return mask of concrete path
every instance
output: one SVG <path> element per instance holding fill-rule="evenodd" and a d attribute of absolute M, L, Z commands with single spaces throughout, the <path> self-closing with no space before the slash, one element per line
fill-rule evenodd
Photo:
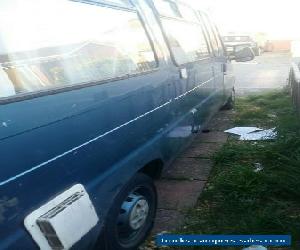
<path fill-rule="evenodd" d="M 184 211 L 187 209 L 195 206 L 200 195 L 208 179 L 213 164 L 212 163 L 211 158 L 215 152 L 221 148 L 227 140 L 228 136 L 224 131 L 232 126 L 233 111 L 220 111 L 212 120 L 208 127 L 210 132 L 206 133 L 199 133 L 189 148 L 178 157 L 168 171 L 165 172 L 160 180 L 156 182 L 156 184 L 158 191 L 158 210 L 155 225 L 153 230 L 153 234 L 173 230 L 179 227 L 184 222 Z"/>
<path fill-rule="evenodd" d="M 235 86 L 237 94 L 240 95 L 248 94 L 254 92 L 268 91 L 274 89 L 278 89 L 286 86 L 289 73 L 290 66 L 292 61 L 292 56 L 288 53 L 271 53 L 267 52 L 269 53 L 264 53 L 260 56 L 256 57 L 253 61 L 243 63 L 239 63 L 233 62 L 234 71 L 236 78 L 236 82 Z"/>

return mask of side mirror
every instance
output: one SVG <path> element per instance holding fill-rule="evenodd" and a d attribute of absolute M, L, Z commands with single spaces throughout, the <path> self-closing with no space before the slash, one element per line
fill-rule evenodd
<path fill-rule="evenodd" d="M 238 62 L 245 62 L 253 60 L 255 57 L 255 55 L 253 51 L 250 47 L 246 47 L 236 46 L 235 49 L 234 54 L 234 58 L 232 58 Z"/>

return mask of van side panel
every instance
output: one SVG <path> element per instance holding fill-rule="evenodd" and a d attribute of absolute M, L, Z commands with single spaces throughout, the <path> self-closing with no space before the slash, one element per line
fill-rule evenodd
<path fill-rule="evenodd" d="M 175 66 L 172 61 L 155 13 L 151 1 L 133 0 L 148 32 L 157 56 L 158 67 L 148 72 L 133 76 L 128 76 L 110 81 L 96 83 L 92 85 L 33 98 L 0 104 L 0 245 L 0 249 L 37 249 L 36 245 L 23 225 L 24 217 L 76 183 L 81 183 L 86 187 L 99 218 L 99 224 L 76 245 L 74 249 L 91 249 L 105 223 L 105 219 L 113 203 L 114 198 L 134 174 L 150 162 L 159 159 L 167 166 L 177 154 L 193 137 L 193 125 L 202 126 L 219 106 L 216 100 L 216 89 L 212 72 L 213 59 L 207 58 L 196 63 L 187 64 L 188 79 L 180 79 L 180 67 Z M 196 108 L 196 115 L 192 111 Z"/>
<path fill-rule="evenodd" d="M 155 40 L 160 67 L 153 71 L 142 75 L 79 89 L 1 105 L 0 110 L 1 117 L 0 138 L 1 161 L 0 178 L 0 200 L 4 201 L 1 205 L 0 228 L 1 241 L 0 249 L 24 249 L 24 245 L 31 249 L 36 246 L 23 226 L 23 219 L 32 211 L 45 203 L 55 196 L 77 183 L 83 184 L 87 189 L 100 219 L 100 223 L 87 237 L 86 244 L 92 244 L 103 225 L 107 213 L 112 204 L 114 198 L 120 190 L 136 172 L 148 163 L 156 159 L 167 161 L 172 157 L 171 150 L 172 145 L 168 136 L 174 119 L 170 105 L 172 81 L 166 67 L 167 54 Z"/>
<path fill-rule="evenodd" d="M 110 205 L 115 194 L 128 180 L 150 158 L 164 157 L 159 153 L 164 151 L 161 139 L 162 135 L 158 133 L 166 128 L 170 120 L 170 115 L 168 77 L 160 72 L 156 72 L 149 75 L 93 87 L 1 106 L 0 113 L 5 114 L 1 119 L 11 121 L 7 127 L 2 126 L 1 131 L 5 131 L 6 128 L 13 132 L 14 123 L 19 125 L 14 130 L 14 134 L 1 140 L 0 146 L 1 154 L 1 193 L 9 200 L 15 200 L 15 209 L 11 208 L 4 213 L 1 225 L 14 225 L 21 225 L 24 218 L 32 208 L 36 208 L 46 202 L 49 198 L 76 183 L 94 187 L 102 191 L 96 194 L 94 190 L 90 190 L 92 198 L 101 203 L 96 205 L 99 215 L 104 214 Z M 13 232 L 1 226 L 1 235 L 7 236 Z M 49 120 L 45 123 L 38 120 L 45 115 L 45 109 Z M 136 157 L 132 165 L 127 162 L 133 153 Z M 141 154 L 143 147 L 147 147 L 147 157 Z M 23 122 L 19 118 L 28 113 L 27 119 L 23 119 L 24 127 L 20 126 Z M 158 146 L 153 148 L 155 141 L 159 142 Z M 54 117 L 64 117 L 62 120 Z M 2 132 L 3 138 L 6 132 Z M 113 180 L 108 177 L 114 176 Z M 76 107 L 86 107 L 81 109 Z M 35 126 L 39 122 L 40 126 Z M 119 177 L 115 176 L 116 172 Z"/>

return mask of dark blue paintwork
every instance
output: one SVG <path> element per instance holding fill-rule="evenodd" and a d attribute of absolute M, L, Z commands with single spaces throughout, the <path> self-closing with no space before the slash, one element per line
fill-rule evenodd
<path fill-rule="evenodd" d="M 0 111 L 0 249 L 33 249 L 38 248 L 23 225 L 24 219 L 29 213 L 76 183 L 81 183 L 86 187 L 100 219 L 99 224 L 77 246 L 83 248 L 92 247 L 102 227 L 114 197 L 132 176 L 151 161 L 159 160 L 167 167 L 172 160 L 193 137 L 192 130 L 193 125 L 200 129 L 227 99 L 234 80 L 228 69 L 224 80 L 223 72 L 215 72 L 213 68 L 220 68 L 220 61 L 227 63 L 226 57 L 220 58 L 211 57 L 198 62 L 185 65 L 188 73 L 188 79 L 180 79 L 179 68 L 173 64 L 158 22 L 151 9 L 153 4 L 144 0 L 133 1 L 139 11 L 154 43 L 160 66 L 153 72 L 112 82 L 14 102 L 1 104 Z M 197 112 L 191 112 L 195 107 Z"/>

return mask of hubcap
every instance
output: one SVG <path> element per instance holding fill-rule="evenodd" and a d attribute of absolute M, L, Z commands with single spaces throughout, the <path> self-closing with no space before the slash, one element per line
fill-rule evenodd
<path fill-rule="evenodd" d="M 120 245 L 127 249 L 134 249 L 131 247 L 136 246 L 136 242 L 140 242 L 144 238 L 146 234 L 152 227 L 155 214 L 156 200 L 155 194 L 155 190 L 152 191 L 149 186 L 145 186 L 141 185 L 136 185 L 128 195 L 123 198 L 123 202 L 121 205 L 118 217 L 116 219 L 116 230 L 118 241 Z"/>
<path fill-rule="evenodd" d="M 134 206 L 130 214 L 129 221 L 130 226 L 133 230 L 137 230 L 143 226 L 147 218 L 149 210 L 149 206 L 147 201 L 145 199 L 141 199 L 137 201 L 137 202 Z"/>
<path fill-rule="evenodd" d="M 131 193 L 123 203 L 120 212 L 119 216 L 118 221 L 119 228 L 121 232 L 126 232 L 130 234 L 130 232 L 135 232 L 139 230 L 139 229 L 143 227 L 147 219 L 149 212 L 149 206 L 148 202 L 144 196 L 136 193 Z"/>

